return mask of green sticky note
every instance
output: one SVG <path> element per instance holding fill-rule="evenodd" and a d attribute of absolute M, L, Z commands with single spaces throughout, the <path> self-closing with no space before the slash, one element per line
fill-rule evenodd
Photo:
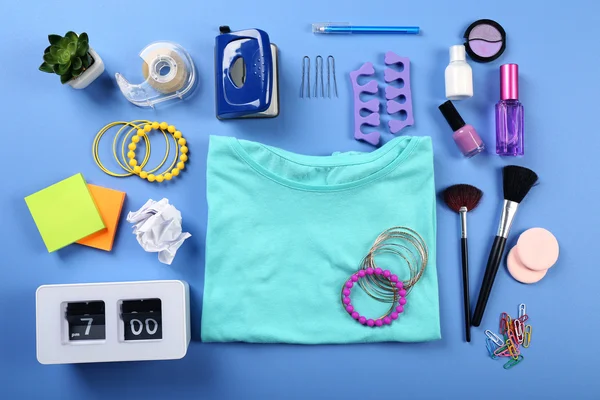
<path fill-rule="evenodd" d="M 77 174 L 26 197 L 25 200 L 49 253 L 55 251 L 103 229 L 105 225 L 82 174 Z"/>

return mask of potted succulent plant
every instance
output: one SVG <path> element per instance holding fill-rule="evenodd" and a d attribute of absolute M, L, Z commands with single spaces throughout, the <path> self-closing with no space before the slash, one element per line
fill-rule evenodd
<path fill-rule="evenodd" d="M 87 33 L 82 33 L 79 35 L 69 30 L 64 37 L 54 34 L 49 35 L 48 38 L 50 45 L 45 49 L 43 57 L 44 61 L 39 68 L 40 71 L 56 74 L 60 76 L 61 83 L 66 83 L 76 89 L 82 89 L 86 87 L 104 72 L 104 63 L 98 54 L 89 46 Z"/>

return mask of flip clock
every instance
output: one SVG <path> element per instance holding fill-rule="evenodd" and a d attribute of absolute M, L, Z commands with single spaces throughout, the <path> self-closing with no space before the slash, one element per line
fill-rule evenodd
<path fill-rule="evenodd" d="M 177 280 L 44 285 L 36 290 L 36 344 L 38 361 L 43 364 L 56 364 L 179 359 L 185 356 L 190 339 L 189 287 L 187 282 Z"/>

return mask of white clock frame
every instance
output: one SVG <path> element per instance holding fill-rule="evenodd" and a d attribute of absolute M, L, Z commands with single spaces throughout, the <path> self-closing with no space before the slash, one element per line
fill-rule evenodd
<path fill-rule="evenodd" d="M 128 361 L 180 359 L 186 355 L 190 339 L 189 285 L 184 281 L 174 280 L 151 281 L 42 285 L 36 290 L 36 337 L 37 359 L 42 364 L 59 364 Z M 161 302 L 162 328 L 162 339 L 125 341 L 123 320 L 121 318 L 121 303 L 125 300 L 138 300 L 159 298 Z M 68 341 L 68 325 L 65 315 L 66 303 L 84 301 L 105 301 L 105 340 L 86 340 Z"/>

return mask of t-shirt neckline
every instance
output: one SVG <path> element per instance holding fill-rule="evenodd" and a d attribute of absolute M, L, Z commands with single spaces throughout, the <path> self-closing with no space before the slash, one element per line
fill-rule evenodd
<path fill-rule="evenodd" d="M 418 143 L 419 137 L 404 136 L 395 138 L 372 152 L 366 153 L 344 153 L 328 156 L 314 156 L 297 154 L 259 143 L 242 140 L 231 137 L 226 138 L 234 151 L 251 167 L 258 173 L 282 185 L 293 188 L 310 191 L 330 191 L 350 189 L 367 184 L 388 174 L 410 155 Z M 406 147 L 398 153 L 395 158 L 381 168 L 375 170 L 368 176 L 352 181 L 336 184 L 310 184 L 289 179 L 263 165 L 253 158 L 244 147 L 243 142 L 258 146 L 271 152 L 276 156 L 290 163 L 299 164 L 310 167 L 321 167 L 346 166 L 373 163 L 405 142 Z"/>

